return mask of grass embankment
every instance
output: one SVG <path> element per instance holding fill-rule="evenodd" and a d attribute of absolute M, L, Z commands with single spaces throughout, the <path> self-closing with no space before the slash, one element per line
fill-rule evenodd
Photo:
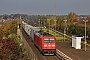
<path fill-rule="evenodd" d="M 55 36 L 56 37 L 56 41 L 69 41 L 69 39 L 65 37 L 64 39 L 64 36 L 61 35 L 53 31 L 46 28 L 42 28 L 42 29 L 44 32 L 48 32 L 50 34 Z"/>

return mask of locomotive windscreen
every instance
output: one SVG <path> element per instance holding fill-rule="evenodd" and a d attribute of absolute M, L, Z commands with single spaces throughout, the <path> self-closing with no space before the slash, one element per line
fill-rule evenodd
<path fill-rule="evenodd" d="M 54 38 L 44 38 L 44 42 L 54 42 Z"/>

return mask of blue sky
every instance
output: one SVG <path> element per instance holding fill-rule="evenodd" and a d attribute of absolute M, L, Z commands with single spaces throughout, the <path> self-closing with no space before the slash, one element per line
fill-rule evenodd
<path fill-rule="evenodd" d="M 90 0 L 0 0 L 0 15 L 3 14 L 15 14 L 19 13 L 31 15 L 36 15 L 40 14 L 44 15 L 47 14 L 55 14 L 55 5 L 56 7 L 56 15 L 65 15 L 69 13 L 70 12 L 74 12 L 79 15 L 81 14 L 85 14 L 90 15 L 90 6 L 89 8 L 90 4 Z"/>

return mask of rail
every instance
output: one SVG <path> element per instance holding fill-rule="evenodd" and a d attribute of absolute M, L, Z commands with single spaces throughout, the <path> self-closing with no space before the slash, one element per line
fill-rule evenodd
<path fill-rule="evenodd" d="M 60 51 L 61 50 L 56 49 L 56 53 L 60 56 L 61 56 L 63 60 L 74 60 L 72 59 Z"/>
<path fill-rule="evenodd" d="M 50 30 L 56 31 L 55 32 L 60 34 L 63 35 L 65 34 L 63 33 L 58 31 L 50 28 Z M 68 35 L 65 36 L 70 39 L 72 38 L 72 37 Z"/>

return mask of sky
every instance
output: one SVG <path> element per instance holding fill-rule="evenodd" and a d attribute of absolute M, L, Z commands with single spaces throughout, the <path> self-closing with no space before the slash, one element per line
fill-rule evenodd
<path fill-rule="evenodd" d="M 0 0 L 0 15 L 3 14 L 20 14 L 18 13 L 22 14 L 35 15 L 44 15 L 51 14 L 62 15 L 66 15 L 70 12 L 74 12 L 78 15 L 82 15 L 82 14 L 86 15 L 90 15 L 90 0 Z"/>

